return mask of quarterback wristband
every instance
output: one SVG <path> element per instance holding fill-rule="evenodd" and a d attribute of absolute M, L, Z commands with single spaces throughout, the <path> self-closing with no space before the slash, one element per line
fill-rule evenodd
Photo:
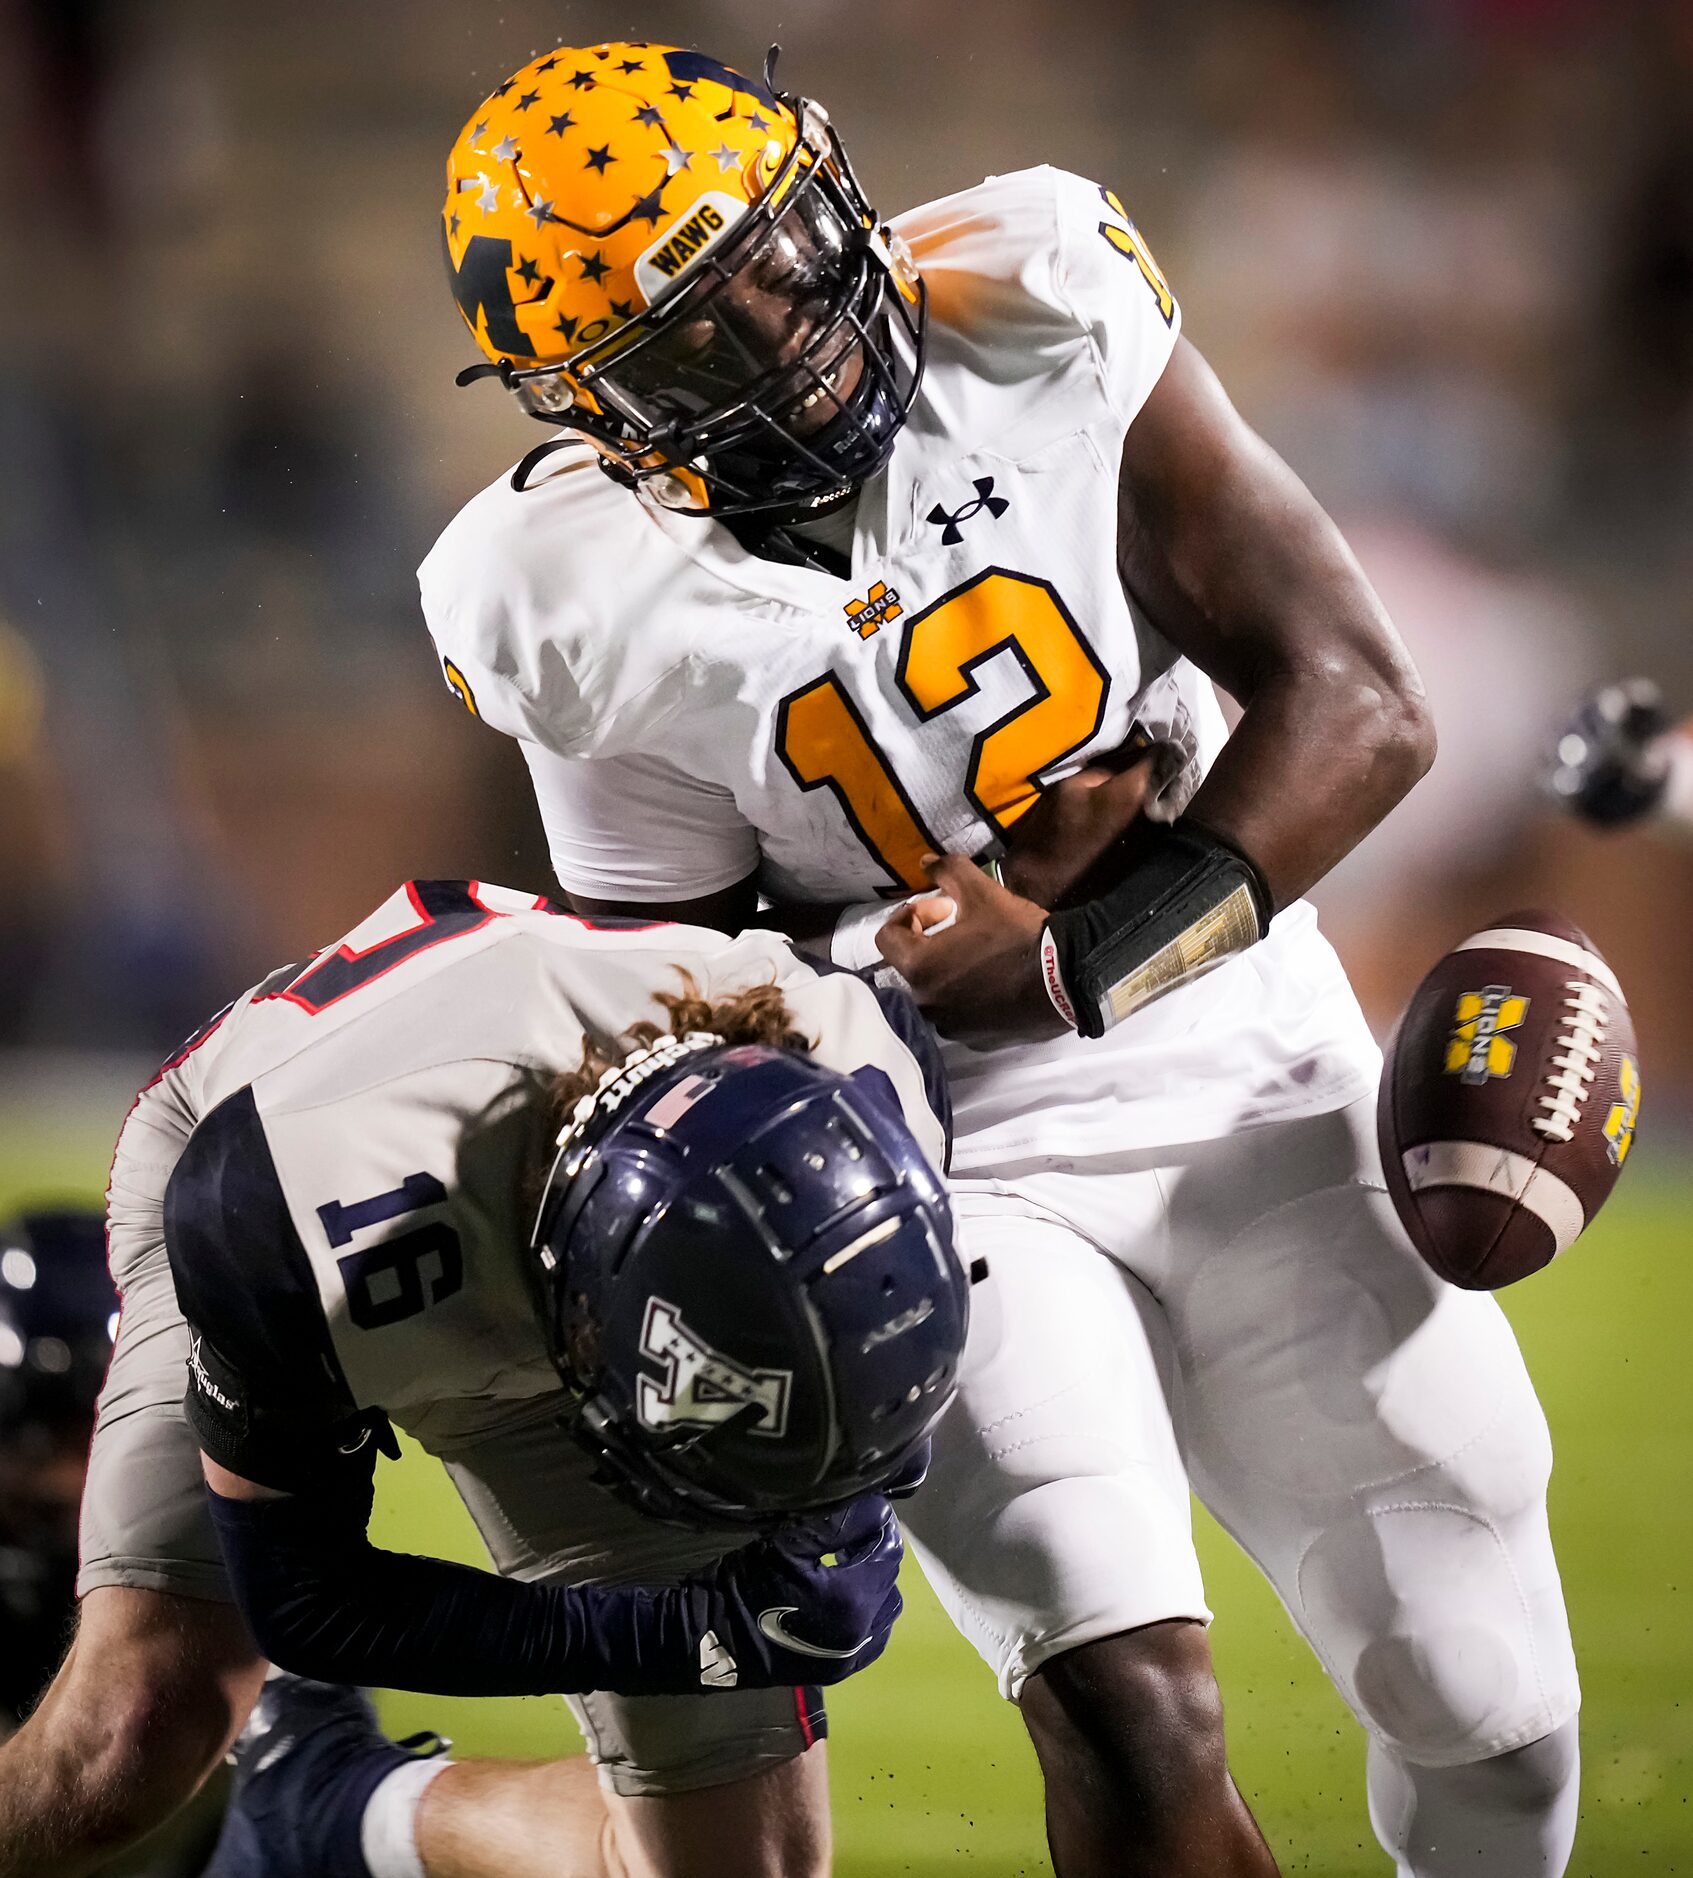
<path fill-rule="evenodd" d="M 1125 869 L 1109 889 L 1084 905 L 1051 913 L 1041 934 L 1040 967 L 1045 988 L 1058 1014 L 1084 1036 L 1097 1037 L 1152 1000 L 1192 980 L 1263 937 L 1274 909 L 1269 890 L 1254 864 L 1201 826 L 1179 823 L 1140 825 L 1131 840 Z"/>

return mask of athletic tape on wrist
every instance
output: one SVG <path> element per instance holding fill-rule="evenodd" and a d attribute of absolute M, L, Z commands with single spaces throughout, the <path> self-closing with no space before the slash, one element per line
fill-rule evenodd
<path fill-rule="evenodd" d="M 878 900 L 847 906 L 838 917 L 829 941 L 829 959 L 836 965 L 851 971 L 860 971 L 882 964 L 882 956 L 876 944 L 876 934 L 898 908 L 899 902 Z"/>

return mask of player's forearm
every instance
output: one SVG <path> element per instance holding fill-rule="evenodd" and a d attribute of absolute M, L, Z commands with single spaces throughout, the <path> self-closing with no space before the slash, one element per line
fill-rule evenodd
<path fill-rule="evenodd" d="M 369 1499 L 354 1492 L 238 1502 L 208 1490 L 208 1499 L 238 1603 L 262 1650 L 282 1668 L 316 1679 L 456 1696 L 508 1696 L 574 1692 L 617 1683 L 618 1619 L 633 1615 L 622 1608 L 638 1595 L 525 1584 L 442 1560 L 386 1552 L 371 1546 L 364 1534 Z M 668 1640 L 663 1611 L 641 1613 L 653 1648 Z"/>
<path fill-rule="evenodd" d="M 1280 675 L 1263 683 L 1186 812 L 1186 817 L 1221 836 L 1257 864 L 1278 908 L 1303 894 L 1376 826 L 1424 774 L 1433 758 L 1434 738 L 1420 697 L 1393 688 L 1380 674 L 1339 663 L 1329 671 Z"/>
<path fill-rule="evenodd" d="M 120 1694 L 104 1728 L 65 1731 L 41 1711 L 0 1749 L 0 1878 L 76 1878 L 93 1871 L 166 1820 L 190 1798 L 216 1762 L 215 1752 L 193 1770 L 127 1750 L 125 1744 L 137 1742 L 139 1731 L 125 1725 Z"/>
<path fill-rule="evenodd" d="M 143 1591 L 103 1589 L 84 1600 L 78 1641 L 32 1716 L 0 1750 L 0 1878 L 82 1878 L 163 1825 L 189 1801 L 219 1762 L 243 1720 L 264 1671 L 230 1607 Z"/>
<path fill-rule="evenodd" d="M 1432 762 L 1435 738 L 1419 678 L 1377 597 L 1334 524 L 1286 464 L 1240 419 L 1203 360 L 1184 341 L 1124 446 L 1120 547 L 1124 583 L 1168 639 L 1242 703 L 1245 716 L 1187 811 L 1193 819 L 1235 845 L 1256 864 L 1278 906 L 1299 895 L 1363 837 L 1403 796 Z"/>

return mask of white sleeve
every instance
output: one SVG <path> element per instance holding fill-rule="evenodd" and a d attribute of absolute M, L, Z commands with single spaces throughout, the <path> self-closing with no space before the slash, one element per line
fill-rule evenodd
<path fill-rule="evenodd" d="M 567 758 L 522 740 L 555 875 L 563 889 L 597 899 L 648 902 L 686 901 L 720 891 L 753 874 L 759 863 L 758 839 L 729 791 L 714 789 L 647 754 Z"/>
<path fill-rule="evenodd" d="M 1049 171 L 1057 196 L 1058 254 L 1055 285 L 1094 348 L 1109 399 L 1125 426 L 1133 420 L 1165 369 L 1180 332 L 1181 310 L 1142 236 L 1115 193 L 1067 172 Z"/>

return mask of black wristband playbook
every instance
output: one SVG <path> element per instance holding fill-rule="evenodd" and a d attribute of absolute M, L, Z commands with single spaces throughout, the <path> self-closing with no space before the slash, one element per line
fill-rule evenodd
<path fill-rule="evenodd" d="M 1133 833 L 1122 874 L 1110 888 L 1081 906 L 1051 913 L 1041 935 L 1041 970 L 1055 1009 L 1084 1036 L 1097 1037 L 1137 1009 L 1250 946 L 1264 935 L 1274 908 L 1268 889 L 1255 864 L 1203 827 L 1181 822 L 1139 825 Z"/>

